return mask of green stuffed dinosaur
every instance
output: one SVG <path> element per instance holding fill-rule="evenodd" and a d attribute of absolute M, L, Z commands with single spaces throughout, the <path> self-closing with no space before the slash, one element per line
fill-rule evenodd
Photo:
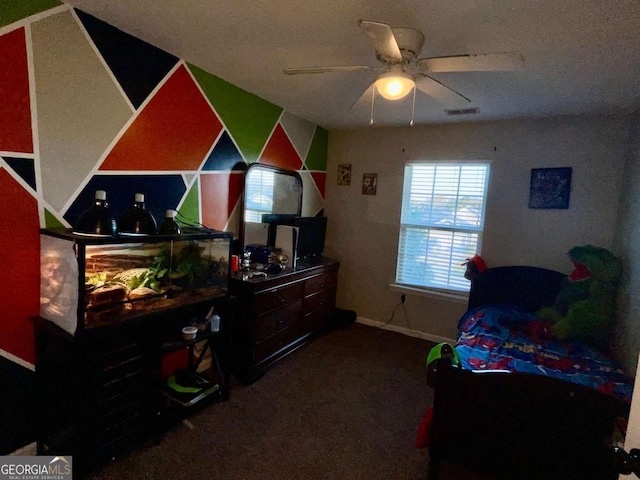
<path fill-rule="evenodd" d="M 617 291 L 622 271 L 621 261 L 608 250 L 590 245 L 575 247 L 569 250 L 568 255 L 575 267 L 572 273 L 567 277 L 567 281 L 557 296 L 553 306 L 542 309 L 538 313 L 541 318 L 553 322 L 552 333 L 559 338 L 580 341 L 600 349 L 607 348 L 611 324 L 614 316 Z"/>

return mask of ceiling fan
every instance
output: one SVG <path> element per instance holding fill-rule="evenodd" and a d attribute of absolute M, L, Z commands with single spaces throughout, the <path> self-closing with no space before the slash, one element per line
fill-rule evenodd
<path fill-rule="evenodd" d="M 471 54 L 439 57 L 417 58 L 424 43 L 424 35 L 417 29 L 392 27 L 386 24 L 374 21 L 359 20 L 358 25 L 369 38 L 374 46 L 376 57 L 383 65 L 377 66 L 356 65 L 292 68 L 284 69 L 284 73 L 289 75 L 337 72 L 368 71 L 379 73 L 372 85 L 382 97 L 393 101 L 402 99 L 415 88 L 442 103 L 448 103 L 461 99 L 467 102 L 472 102 L 469 98 L 433 77 L 432 73 L 445 72 L 507 71 L 523 69 L 524 60 L 521 54 L 516 52 L 506 53 Z M 363 95 L 368 93 L 370 86 Z"/>

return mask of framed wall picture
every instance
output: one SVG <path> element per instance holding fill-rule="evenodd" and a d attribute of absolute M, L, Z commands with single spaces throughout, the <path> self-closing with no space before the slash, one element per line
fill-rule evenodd
<path fill-rule="evenodd" d="M 572 167 L 562 167 L 558 168 L 540 168 L 531 170 L 530 194 L 529 199 L 529 208 L 534 209 L 565 209 L 569 208 L 569 203 L 572 171 Z"/>
<path fill-rule="evenodd" d="M 367 195 L 376 195 L 377 189 L 377 173 L 365 173 L 363 175 L 362 190 L 362 194 Z"/>
<path fill-rule="evenodd" d="M 340 164 L 338 166 L 337 185 L 343 185 L 347 186 L 351 184 L 351 164 Z"/>

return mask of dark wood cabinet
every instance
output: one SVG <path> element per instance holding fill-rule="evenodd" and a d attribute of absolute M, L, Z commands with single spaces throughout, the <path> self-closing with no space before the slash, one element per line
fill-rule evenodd
<path fill-rule="evenodd" d="M 194 343 L 203 339 L 210 348 L 220 335 L 210 331 L 206 318 L 213 307 L 225 321 L 232 322 L 233 308 L 228 292 L 229 268 L 232 233 L 211 231 L 180 235 L 158 235 L 127 237 L 84 237 L 65 231 L 41 230 L 41 256 L 43 267 L 40 316 L 34 319 L 36 346 L 36 368 L 38 415 L 37 447 L 40 454 L 74 455 L 74 466 L 82 471 L 129 449 L 138 442 L 160 437 L 169 414 L 187 403 L 178 393 L 178 377 L 201 379 L 192 362 Z M 229 395 L 226 375 L 217 360 L 215 348 L 211 348 L 214 368 L 201 374 L 209 377 L 198 398 L 224 399 Z M 167 355 L 184 348 L 186 363 L 163 375 L 163 363 Z M 185 340 L 181 334 L 182 327 L 195 324 L 200 327 L 197 339 Z M 172 374 L 174 389 L 170 384 Z"/>
<path fill-rule="evenodd" d="M 228 365 L 232 373 L 246 383 L 251 383 L 261 376 L 268 367 L 312 339 L 317 335 L 328 330 L 330 317 L 335 307 L 337 280 L 339 265 L 337 261 L 325 258 L 312 265 L 299 266 L 276 275 L 250 277 L 244 272 L 236 272 L 231 276 L 230 290 L 236 301 L 237 306 L 234 323 L 228 327 L 225 346 Z"/>
<path fill-rule="evenodd" d="M 36 319 L 36 374 L 39 395 L 38 454 L 73 454 L 75 463 L 84 463 L 81 468 L 93 465 L 93 460 L 111 456 L 142 438 L 153 417 L 153 399 L 151 395 L 153 382 L 153 365 L 150 361 L 150 345 L 137 331 L 128 329 L 107 332 L 97 337 L 82 339 L 72 337 L 47 320 Z"/>
<path fill-rule="evenodd" d="M 163 357 L 173 351 L 191 348 L 199 341 L 210 340 L 214 346 L 218 335 L 204 330 L 192 341 L 183 340 L 181 333 L 182 326 L 193 323 L 194 319 L 203 319 L 213 305 L 223 316 L 224 321 L 232 321 L 233 311 L 226 297 L 203 301 L 115 326 L 96 328 L 73 336 L 51 322 L 41 318 L 34 319 L 36 338 L 36 376 L 38 388 L 38 421 L 37 444 L 39 454 L 74 456 L 74 464 L 82 472 L 127 451 L 138 443 L 150 440 L 159 440 L 167 427 L 169 417 L 174 417 L 177 409 L 186 414 L 178 399 L 172 400 L 161 372 Z M 227 375 L 215 358 L 211 369 L 199 373 L 217 388 L 206 400 L 224 400 L 229 396 Z"/>

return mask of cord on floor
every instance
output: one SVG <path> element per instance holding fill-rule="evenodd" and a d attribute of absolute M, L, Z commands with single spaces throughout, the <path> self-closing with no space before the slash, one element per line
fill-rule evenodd
<path fill-rule="evenodd" d="M 405 318 L 409 332 L 416 335 L 416 337 L 421 339 L 424 332 L 417 331 L 412 328 L 410 322 L 409 317 L 406 310 L 405 302 L 406 296 L 403 294 L 399 303 L 395 305 L 391 313 L 391 318 L 377 327 L 382 329 L 382 328 L 390 324 L 394 318 L 396 312 L 398 307 L 402 306 Z"/>

